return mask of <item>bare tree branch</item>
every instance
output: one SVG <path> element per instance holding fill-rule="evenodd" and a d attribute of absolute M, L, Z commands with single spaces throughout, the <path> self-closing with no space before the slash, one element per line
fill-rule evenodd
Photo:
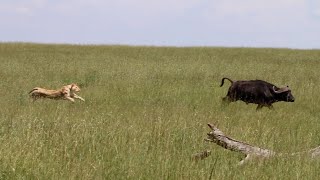
<path fill-rule="evenodd" d="M 215 126 L 211 124 L 207 124 L 211 130 L 207 135 L 209 136 L 204 140 L 211 142 L 212 142 L 228 150 L 232 151 L 239 152 L 245 155 L 245 158 L 238 163 L 241 165 L 250 160 L 256 157 L 263 158 L 267 158 L 275 156 L 286 156 L 291 155 L 291 156 L 304 154 L 308 155 L 312 158 L 315 158 L 320 156 L 320 146 L 312 149 L 308 151 L 299 152 L 290 154 L 278 153 L 268 149 L 264 149 L 256 146 L 251 145 L 247 143 L 239 141 L 227 136 L 220 130 Z M 193 158 L 196 160 L 203 159 L 207 157 L 211 154 L 209 150 L 193 155 Z"/>

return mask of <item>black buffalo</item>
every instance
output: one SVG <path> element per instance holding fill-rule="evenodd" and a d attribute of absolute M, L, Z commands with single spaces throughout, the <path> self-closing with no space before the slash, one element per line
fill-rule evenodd
<path fill-rule="evenodd" d="M 228 104 L 235 101 L 240 100 L 246 103 L 251 103 L 258 104 L 257 109 L 258 110 L 265 106 L 269 108 L 269 109 L 273 108 L 272 104 L 279 101 L 294 102 L 295 99 L 291 93 L 291 91 L 288 86 L 281 88 L 279 88 L 272 84 L 261 80 L 236 81 L 232 81 L 231 79 L 227 78 L 223 78 L 220 87 L 222 87 L 225 79 L 229 80 L 231 82 L 231 86 L 229 88 L 227 95 L 222 100 Z"/>

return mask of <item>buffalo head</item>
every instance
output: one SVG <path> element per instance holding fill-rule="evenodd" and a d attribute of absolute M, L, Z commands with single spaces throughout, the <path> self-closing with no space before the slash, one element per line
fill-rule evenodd
<path fill-rule="evenodd" d="M 274 86 L 273 85 L 273 90 L 276 95 L 277 93 L 278 100 L 283 101 L 290 102 L 294 102 L 295 100 L 295 99 L 292 94 L 291 91 L 288 86 L 283 88 L 277 88 Z"/>

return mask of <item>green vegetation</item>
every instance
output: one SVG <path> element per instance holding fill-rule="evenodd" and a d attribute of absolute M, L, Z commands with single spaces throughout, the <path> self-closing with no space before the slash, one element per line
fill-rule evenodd
<path fill-rule="evenodd" d="M 215 124 L 228 135 L 251 144 L 281 152 L 290 152 L 303 151 L 320 145 L 320 82 L 320 50 L 259 49 L 247 48 L 205 48 L 145 47 L 46 45 L 19 43 L 1 43 L 0 48 L 0 75 L 1 79 L 0 94 L 0 179 L 171 179 L 258 179 L 318 179 L 320 160 L 312 160 L 306 157 L 288 157 L 252 162 L 243 166 L 236 166 L 242 155 L 225 150 L 218 146 L 203 141 L 210 129 L 205 125 L 209 122 Z M 275 111 L 265 108 L 256 113 L 256 105 L 240 102 L 232 103 L 226 108 L 221 107 L 221 98 L 225 96 L 229 85 L 227 81 L 223 87 L 219 87 L 222 77 L 229 77 L 235 80 L 262 79 L 280 86 L 289 85 L 296 100 L 294 103 L 279 102 L 274 104 Z M 72 82 L 78 83 L 82 89 L 80 94 L 87 102 L 78 101 L 73 104 L 67 101 L 41 100 L 32 103 L 27 94 L 33 87 L 38 86 L 55 89 Z M 207 149 L 212 150 L 212 155 L 203 161 L 195 162 L 190 160 L 191 155 Z"/>

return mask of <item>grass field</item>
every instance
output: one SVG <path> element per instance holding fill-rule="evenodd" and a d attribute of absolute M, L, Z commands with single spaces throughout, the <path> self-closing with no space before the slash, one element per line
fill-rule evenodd
<path fill-rule="evenodd" d="M 192 48 L 110 46 L 92 46 L 46 45 L 19 43 L 1 43 L 0 48 L 0 75 L 1 79 L 0 96 L 0 179 L 210 179 L 287 179 L 319 179 L 320 161 L 301 156 L 277 158 L 264 161 L 254 161 L 243 166 L 236 165 L 243 156 L 226 150 L 216 145 L 203 141 L 208 131 L 207 122 L 214 123 L 229 136 L 252 144 L 279 152 L 290 152 L 303 151 L 320 145 L 320 79 L 320 50 L 259 49 L 249 48 L 208 48 L 204 47 Z M 229 77 L 234 80 L 259 79 L 268 81 L 279 86 L 289 85 L 296 100 L 294 103 L 279 102 L 274 104 L 275 110 L 263 109 L 256 113 L 256 105 L 236 102 L 225 108 L 221 107 L 221 98 L 226 95 L 229 82 L 220 88 L 221 77 Z M 55 89 L 72 82 L 80 84 L 82 91 L 78 94 L 86 99 L 86 103 L 79 101 L 73 104 L 67 101 L 41 100 L 32 103 L 27 94 L 35 85 Z M 203 161 L 195 162 L 190 160 L 191 155 L 207 149 L 212 150 L 212 155 Z"/>

